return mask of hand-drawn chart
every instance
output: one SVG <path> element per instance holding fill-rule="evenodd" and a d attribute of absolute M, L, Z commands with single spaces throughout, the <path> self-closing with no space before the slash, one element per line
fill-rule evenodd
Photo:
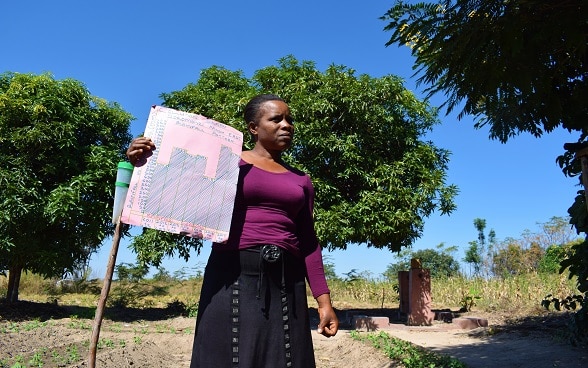
<path fill-rule="evenodd" d="M 236 129 L 200 115 L 180 111 L 159 106 L 152 106 L 144 135 L 152 139 L 157 148 L 145 164 L 134 169 L 120 222 L 209 240 L 224 243 L 228 237 L 238 178 L 238 163 L 240 158 L 243 140 L 243 134 Z"/>

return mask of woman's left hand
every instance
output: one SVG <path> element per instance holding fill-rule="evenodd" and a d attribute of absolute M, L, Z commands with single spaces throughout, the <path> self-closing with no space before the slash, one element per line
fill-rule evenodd
<path fill-rule="evenodd" d="M 146 137 L 136 137 L 131 143 L 126 152 L 126 154 L 130 162 L 134 166 L 141 166 L 146 163 L 146 159 L 152 155 L 156 147 L 152 140 Z"/>
<path fill-rule="evenodd" d="M 339 322 L 335 312 L 332 306 L 329 294 L 324 294 L 317 297 L 319 318 L 319 323 L 317 332 L 327 337 L 335 336 L 338 330 Z"/>

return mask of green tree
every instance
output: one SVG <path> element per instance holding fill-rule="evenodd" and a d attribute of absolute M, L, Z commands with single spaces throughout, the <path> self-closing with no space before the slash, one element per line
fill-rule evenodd
<path fill-rule="evenodd" d="M 486 277 L 491 276 L 492 263 L 492 259 L 494 255 L 494 247 L 496 240 L 496 235 L 494 230 L 490 229 L 487 236 L 484 232 L 486 227 L 486 219 L 476 218 L 472 221 L 478 233 L 478 240 L 469 242 L 470 247 L 467 250 L 465 256 L 464 261 L 474 266 L 474 274 L 479 276 L 482 275 Z"/>
<path fill-rule="evenodd" d="M 149 268 L 144 265 L 140 264 L 121 263 L 115 266 L 115 271 L 117 275 L 117 279 L 120 281 L 137 282 L 142 281 L 149 272 Z"/>
<path fill-rule="evenodd" d="M 559 270 L 561 261 L 565 258 L 566 254 L 564 248 L 559 246 L 554 245 L 547 248 L 544 256 L 539 263 L 539 267 L 538 271 L 542 273 L 557 273 Z"/>
<path fill-rule="evenodd" d="M 492 258 L 492 269 L 495 274 L 500 276 L 518 274 L 529 272 L 557 272 L 561 267 L 560 262 L 573 255 L 573 246 L 583 243 L 583 239 L 576 239 L 565 218 L 559 217 L 552 217 L 548 222 L 538 224 L 542 228 L 537 232 L 532 232 L 525 230 L 520 238 L 508 238 L 504 241 L 496 245 L 497 249 Z"/>
<path fill-rule="evenodd" d="M 432 277 L 451 277 L 459 274 L 459 262 L 452 256 L 451 252 L 444 249 L 425 249 L 414 252 L 412 258 L 420 259 L 423 267 L 429 269 Z"/>
<path fill-rule="evenodd" d="M 492 259 L 492 270 L 495 275 L 503 277 L 523 274 L 531 272 L 537 272 L 542 258 L 544 258 L 545 252 L 537 243 L 531 243 L 527 248 L 520 240 L 509 238 L 504 241 L 499 247 Z"/>
<path fill-rule="evenodd" d="M 498 276 L 505 277 L 513 275 L 521 274 L 524 267 L 524 251 L 516 239 L 507 239 L 501 247 L 493 257 L 493 273 Z"/>
<path fill-rule="evenodd" d="M 562 246 L 576 241 L 578 238 L 576 231 L 570 224 L 570 217 L 565 218 L 563 217 L 555 216 L 550 218 L 547 222 L 541 223 L 537 223 L 540 227 L 540 231 L 536 232 L 531 232 L 527 230 L 523 233 L 523 241 L 528 244 L 535 243 L 544 250 L 552 246 Z"/>
<path fill-rule="evenodd" d="M 541 226 L 541 231 L 537 233 L 531 233 L 525 232 L 522 237 L 526 243 L 539 247 L 541 251 L 536 253 L 541 255 L 540 259 L 536 260 L 535 269 L 539 272 L 554 273 L 560 270 L 562 261 L 573 255 L 572 248 L 574 246 L 583 243 L 583 239 L 579 238 L 574 230 L 570 225 L 570 217 L 566 218 L 558 216 L 553 216 L 545 223 L 537 223 Z"/>
<path fill-rule="evenodd" d="M 452 256 L 456 249 L 455 247 L 447 247 L 442 243 L 437 246 L 437 249 L 424 249 L 411 252 L 405 252 L 399 254 L 400 261 L 396 263 L 388 265 L 387 269 L 384 273 L 384 276 L 389 280 L 396 280 L 397 278 L 398 271 L 406 271 L 410 269 L 410 259 L 419 259 L 423 268 L 429 269 L 432 277 L 449 277 L 459 275 L 459 262 Z"/>
<path fill-rule="evenodd" d="M 471 114 L 477 118 L 477 128 L 489 124 L 491 137 L 504 142 L 521 132 L 528 132 L 537 137 L 560 126 L 571 131 L 581 131 L 584 138 L 587 131 L 585 121 L 588 111 L 588 106 L 584 103 L 588 98 L 588 57 L 587 53 L 588 35 L 588 4 L 583 0 L 552 1 L 536 0 L 446 0 L 435 2 L 411 4 L 400 0 L 381 18 L 389 23 L 385 29 L 393 33 L 387 44 L 409 44 L 415 57 L 415 68 L 420 75 L 418 81 L 428 85 L 427 92 L 431 95 L 442 91 L 448 98 L 446 105 L 449 112 L 463 102 L 463 108 L 460 115 Z"/>
<path fill-rule="evenodd" d="M 82 83 L 72 79 L 56 80 L 49 74 L 38 75 L 5 73 L 0 76 L 0 270 L 9 270 L 7 301 L 17 301 L 21 271 L 26 270 L 46 276 L 60 276 L 86 261 L 89 256 L 115 228 L 110 224 L 113 186 L 117 162 L 124 157 L 123 151 L 130 141 L 128 130 L 132 117 L 117 105 L 91 95 Z"/>
<path fill-rule="evenodd" d="M 335 269 L 335 265 L 331 256 L 329 255 L 325 255 L 324 258 L 324 269 L 327 280 L 335 280 L 339 279 L 339 278 L 336 273 Z"/>
<path fill-rule="evenodd" d="M 201 114 L 246 131 L 242 118 L 242 110 L 248 100 L 257 93 L 276 93 L 288 102 L 295 120 L 296 134 L 293 147 L 287 153 L 285 159 L 291 164 L 309 173 L 316 189 L 315 216 L 317 233 L 322 244 L 330 249 L 339 248 L 345 249 L 348 243 L 356 243 L 396 251 L 411 244 L 421 236 L 425 219 L 436 210 L 446 215 L 455 209 L 453 199 L 457 192 L 457 187 L 445 184 L 449 153 L 422 139 L 438 122 L 436 111 L 405 88 L 399 78 L 392 76 L 373 78 L 367 75 L 356 76 L 353 70 L 343 66 L 330 65 L 325 72 L 318 71 L 313 63 L 308 61 L 299 62 L 292 56 L 280 60 L 277 66 L 271 66 L 258 70 L 251 79 L 246 79 L 240 71 L 229 71 L 220 67 L 213 67 L 203 70 L 197 82 L 189 84 L 181 90 L 162 94 L 163 104 L 169 107 Z"/>
<path fill-rule="evenodd" d="M 477 241 L 469 241 L 469 247 L 466 251 L 463 260 L 471 266 L 473 266 L 473 275 L 479 275 L 481 270 L 482 259 L 480 250 L 479 245 Z M 470 271 L 471 273 L 471 268 Z"/>
<path fill-rule="evenodd" d="M 430 95 L 440 92 L 448 97 L 446 105 L 448 113 L 459 105 L 464 107 L 458 117 L 470 114 L 476 118 L 475 127 L 490 126 L 490 138 L 504 142 L 523 131 L 538 137 L 559 127 L 579 133 L 578 145 L 564 145 L 565 153 L 557 159 L 565 175 L 577 175 L 581 172 L 579 160 L 574 156 L 578 148 L 587 147 L 588 126 L 585 121 L 588 114 L 588 44 L 588 2 L 581 0 L 551 1 L 535 0 L 445 0 L 432 3 L 409 4 L 399 0 L 381 19 L 389 22 L 385 29 L 393 33 L 388 44 L 411 45 L 419 82 L 428 85 L 426 91 Z M 581 311 L 576 316 L 580 329 L 588 339 L 588 241 L 575 246 L 574 256 L 564 261 L 563 266 L 570 269 L 571 275 L 577 277 L 578 288 L 585 296 Z M 581 191 L 568 211 L 578 232 L 586 232 L 588 213 L 585 197 Z"/>
<path fill-rule="evenodd" d="M 186 261 L 189 259 L 191 250 L 195 250 L 199 253 L 203 244 L 201 239 L 194 238 L 171 233 L 148 228 L 143 228 L 141 233 L 132 238 L 130 246 L 137 255 L 137 262 L 143 267 L 150 265 L 159 267 L 164 257 L 174 257 L 178 255 Z"/>

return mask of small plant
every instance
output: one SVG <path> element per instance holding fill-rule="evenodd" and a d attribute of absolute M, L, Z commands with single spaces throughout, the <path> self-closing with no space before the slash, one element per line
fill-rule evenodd
<path fill-rule="evenodd" d="M 37 319 L 34 320 L 26 323 L 21 327 L 26 331 L 31 331 L 31 330 L 47 326 L 48 323 L 46 322 L 42 322 Z"/>
<path fill-rule="evenodd" d="M 14 322 L 10 322 L 6 327 L 2 327 L 0 330 L 0 332 L 5 333 L 18 333 L 20 330 L 20 325 Z"/>
<path fill-rule="evenodd" d="M 466 368 L 465 364 L 451 357 L 430 352 L 416 346 L 406 341 L 392 337 L 386 333 L 382 331 L 378 333 L 369 333 L 364 336 L 356 331 L 351 331 L 351 337 L 356 340 L 368 342 L 377 349 L 383 351 L 389 358 L 402 363 L 405 368 L 434 368 L 438 367 L 449 368 Z"/>
<path fill-rule="evenodd" d="M 84 321 L 79 319 L 77 315 L 71 315 L 70 317 L 70 321 L 68 325 L 69 328 L 76 329 L 80 329 L 87 330 L 91 329 L 91 325 L 88 323 Z"/>
<path fill-rule="evenodd" d="M 98 348 L 101 349 L 106 347 L 111 348 L 115 347 L 114 346 L 114 344 L 113 340 L 109 339 L 100 339 L 98 343 Z"/>
<path fill-rule="evenodd" d="M 166 327 L 166 326 L 159 324 L 158 323 L 155 327 L 157 333 L 165 333 Z"/>
<path fill-rule="evenodd" d="M 64 360 L 58 352 L 54 350 L 52 350 L 51 353 L 52 361 L 55 363 L 60 363 L 64 361 Z"/>
<path fill-rule="evenodd" d="M 33 355 L 33 356 L 29 361 L 29 365 L 32 367 L 43 367 L 42 353 L 38 352 Z"/>
<path fill-rule="evenodd" d="M 481 299 L 479 291 L 473 288 L 470 288 L 468 293 L 462 296 L 462 300 L 461 298 L 460 303 L 461 307 L 460 310 L 464 312 L 468 312 L 472 310 L 472 308 L 476 305 L 476 301 L 480 299 Z"/>
<path fill-rule="evenodd" d="M 133 337 L 133 341 L 136 345 L 140 345 L 142 342 L 142 338 L 139 336 L 135 336 Z"/>
<path fill-rule="evenodd" d="M 26 368 L 26 365 L 22 364 L 24 363 L 24 357 L 21 355 L 16 355 L 15 358 L 15 363 L 10 367 L 13 368 Z"/>
<path fill-rule="evenodd" d="M 194 318 L 197 316 L 199 304 L 198 302 L 193 302 L 195 303 L 189 303 L 187 306 L 187 317 Z"/>
<path fill-rule="evenodd" d="M 68 355 L 68 363 L 73 363 L 79 360 L 80 358 L 80 356 L 78 352 L 77 346 L 73 345 L 71 345 L 66 348 L 66 351 Z"/>
<path fill-rule="evenodd" d="M 114 332 L 119 333 L 122 331 L 122 325 L 119 323 L 115 323 L 110 327 L 110 331 Z"/>

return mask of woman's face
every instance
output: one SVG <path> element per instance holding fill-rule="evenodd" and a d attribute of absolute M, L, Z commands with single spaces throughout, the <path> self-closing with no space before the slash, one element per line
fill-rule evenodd
<path fill-rule="evenodd" d="M 277 150 L 282 151 L 290 147 L 292 143 L 294 130 L 293 121 L 288 105 L 281 101 L 275 100 L 266 102 L 259 108 L 257 123 L 249 122 L 249 129 L 252 135 L 256 136 L 256 144 L 261 144 L 267 151 Z"/>

